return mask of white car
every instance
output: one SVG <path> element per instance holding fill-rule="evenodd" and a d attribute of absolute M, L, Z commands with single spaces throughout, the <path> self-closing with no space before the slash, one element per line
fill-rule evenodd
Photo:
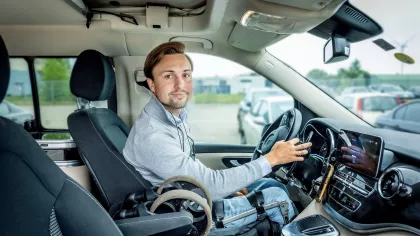
<path fill-rule="evenodd" d="M 27 111 L 16 105 L 7 101 L 3 101 L 0 105 L 0 116 L 3 117 L 7 118 L 23 126 L 25 121 L 32 120 L 34 119 L 34 115 L 31 112 Z"/>
<path fill-rule="evenodd" d="M 252 106 L 251 111 L 244 116 L 243 125 L 243 133 L 241 137 L 241 142 L 244 144 L 249 144 L 253 145 L 257 144 L 261 140 L 261 136 L 265 125 L 270 124 L 286 111 L 294 107 L 294 99 L 290 96 L 277 96 L 275 97 L 265 97 L 256 101 L 254 105 Z"/>
<path fill-rule="evenodd" d="M 243 134 L 243 120 L 245 115 L 248 114 L 252 107 L 255 105 L 256 101 L 262 98 L 270 96 L 281 96 L 286 95 L 288 94 L 284 91 L 278 88 L 272 89 L 274 88 L 254 88 L 247 90 L 244 97 L 240 103 L 239 102 L 239 107 L 237 115 L 238 125 L 238 129 L 239 133 Z"/>
<path fill-rule="evenodd" d="M 400 104 L 400 103 L 397 97 L 389 94 L 379 93 L 356 93 L 352 94 L 343 95 L 336 98 L 341 104 L 367 122 L 374 125 L 378 116 L 385 114 L 389 112 L 394 108 Z"/>

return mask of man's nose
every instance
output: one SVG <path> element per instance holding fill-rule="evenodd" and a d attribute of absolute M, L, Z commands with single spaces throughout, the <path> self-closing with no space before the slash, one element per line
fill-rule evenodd
<path fill-rule="evenodd" d="M 175 88 L 183 89 L 184 87 L 184 83 L 185 83 L 182 77 L 183 76 L 177 75 L 175 79 Z"/>

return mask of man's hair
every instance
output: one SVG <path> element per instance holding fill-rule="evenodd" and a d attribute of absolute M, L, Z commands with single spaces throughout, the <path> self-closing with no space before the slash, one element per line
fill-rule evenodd
<path fill-rule="evenodd" d="M 144 65 L 144 69 L 143 69 L 145 77 L 148 78 L 153 79 L 153 73 L 152 73 L 154 68 L 162 59 L 165 55 L 178 54 L 184 54 L 188 60 L 191 66 L 191 70 L 193 70 L 193 65 L 192 61 L 189 56 L 185 54 L 185 46 L 183 43 L 179 42 L 168 42 L 159 45 L 150 52 L 146 58 Z M 147 82 L 146 80 L 142 85 L 149 89 Z"/>

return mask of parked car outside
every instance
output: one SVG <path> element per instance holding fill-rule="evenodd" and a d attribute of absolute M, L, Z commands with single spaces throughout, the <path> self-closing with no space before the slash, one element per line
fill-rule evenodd
<path fill-rule="evenodd" d="M 0 105 L 0 116 L 4 117 L 13 121 L 23 126 L 25 121 L 34 119 L 34 117 L 32 113 L 27 111 L 12 103 L 7 101 L 3 101 Z"/>
<path fill-rule="evenodd" d="M 374 125 L 378 116 L 385 114 L 389 112 L 396 107 L 401 103 L 397 97 L 393 95 L 389 94 L 381 93 L 356 93 L 354 94 L 342 95 L 336 98 L 338 101 L 348 109 L 370 124 Z"/>
<path fill-rule="evenodd" d="M 419 99 L 420 97 L 420 86 L 415 86 L 417 87 L 412 87 L 407 90 L 408 91 L 412 93 L 413 93 L 415 99 Z"/>
<path fill-rule="evenodd" d="M 416 99 L 409 102 L 402 104 L 394 109 L 389 113 L 385 115 L 378 116 L 375 126 L 379 128 L 384 128 L 401 131 L 415 133 L 420 134 L 420 99 Z"/>
<path fill-rule="evenodd" d="M 243 121 L 243 133 L 241 133 L 241 143 L 246 144 L 255 145 L 261 140 L 261 136 L 265 125 L 273 123 L 274 121 L 286 111 L 294 107 L 294 99 L 290 96 L 285 96 L 265 97 L 256 101 L 250 112 L 245 115 Z"/>
<path fill-rule="evenodd" d="M 343 90 L 341 94 L 343 95 L 347 94 L 360 93 L 366 93 L 370 92 L 370 89 L 368 87 L 360 86 L 355 86 L 351 87 L 348 87 Z"/>
<path fill-rule="evenodd" d="M 389 84 L 378 84 L 374 85 L 370 85 L 369 88 L 372 92 L 386 93 L 389 94 L 396 96 L 400 101 L 402 103 L 410 101 L 412 99 L 414 99 L 414 95 L 412 92 L 406 91 L 404 89 L 397 85 Z"/>
<path fill-rule="evenodd" d="M 275 88 L 255 88 L 248 90 L 245 94 L 244 98 L 242 100 L 239 104 L 239 107 L 237 115 L 238 125 L 238 129 L 239 133 L 243 132 L 242 124 L 243 118 L 246 114 L 248 114 L 251 109 L 255 103 L 255 101 L 264 97 L 273 96 L 289 96 L 286 92 L 278 88 L 274 89 Z"/>

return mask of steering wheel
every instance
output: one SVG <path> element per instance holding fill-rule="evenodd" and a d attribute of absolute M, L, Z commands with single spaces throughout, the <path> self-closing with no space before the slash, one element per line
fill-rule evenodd
<path fill-rule="evenodd" d="M 282 140 L 287 141 L 296 137 L 297 137 L 300 128 L 302 123 L 302 116 L 300 111 L 294 108 L 288 110 L 278 117 L 267 129 L 264 133 L 261 140 L 256 147 L 253 155 L 252 160 L 256 160 L 262 155 L 269 153 L 276 142 Z M 290 166 L 293 164 L 291 163 L 282 165 L 280 166 Z"/>

